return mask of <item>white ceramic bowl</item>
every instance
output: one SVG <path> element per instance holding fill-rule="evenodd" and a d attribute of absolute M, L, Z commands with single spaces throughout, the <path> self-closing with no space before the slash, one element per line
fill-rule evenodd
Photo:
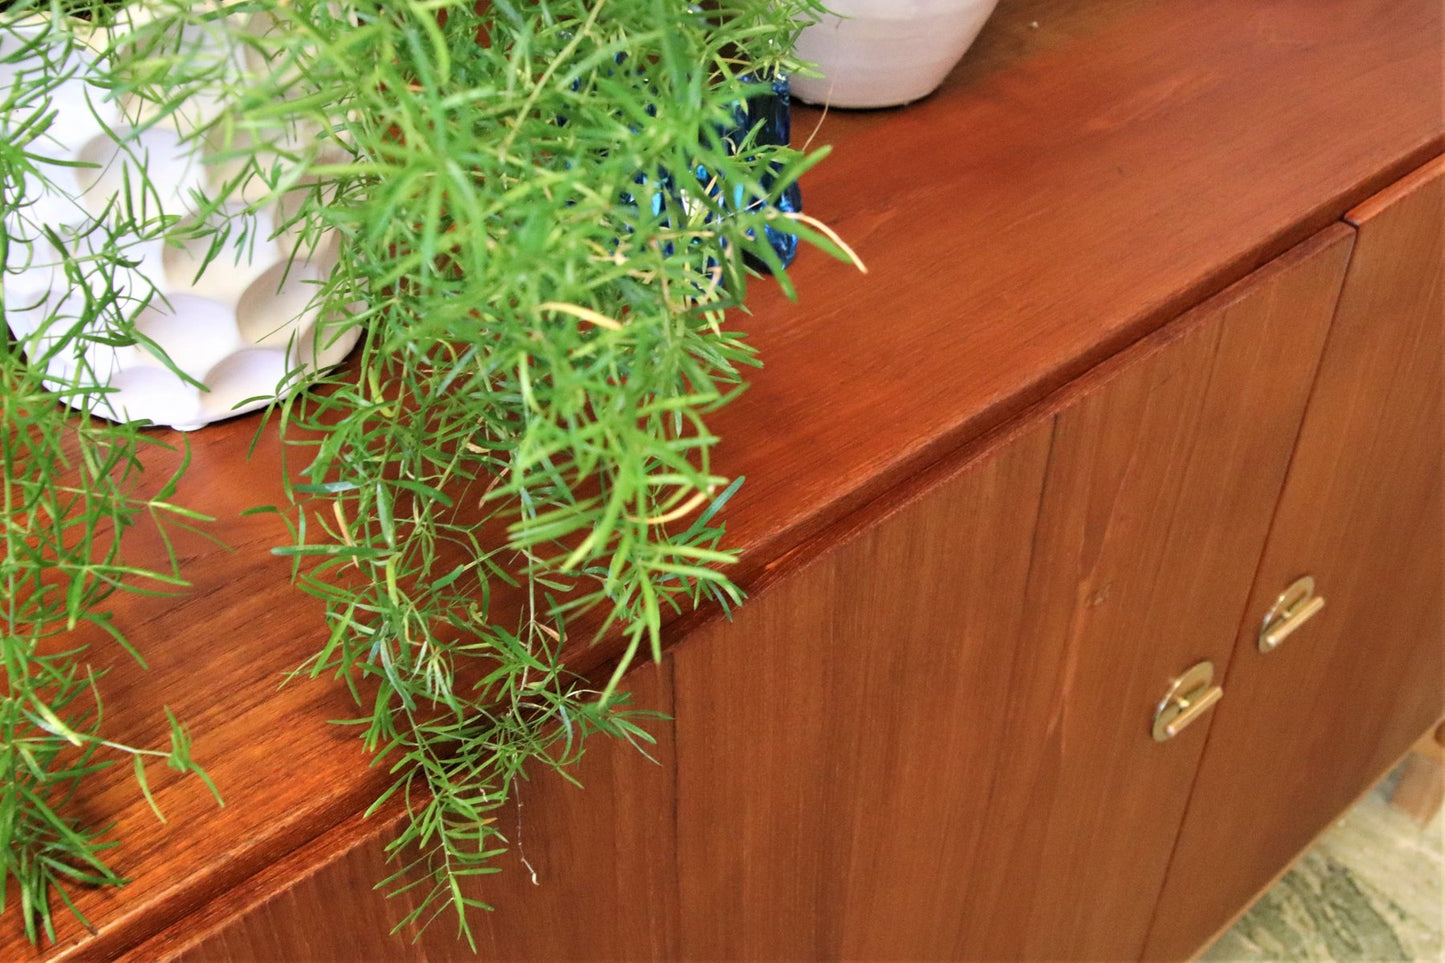
<path fill-rule="evenodd" d="M 803 30 L 796 49 L 800 58 L 817 64 L 822 78 L 793 77 L 792 94 L 807 102 L 845 108 L 873 108 L 906 104 L 921 98 L 936 89 L 970 46 L 995 7 L 998 0 L 829 0 L 828 6 L 836 13 Z"/>

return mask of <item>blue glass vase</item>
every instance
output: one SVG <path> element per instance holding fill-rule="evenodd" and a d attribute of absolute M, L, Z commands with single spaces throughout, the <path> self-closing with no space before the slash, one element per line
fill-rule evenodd
<path fill-rule="evenodd" d="M 754 94 L 735 107 L 732 128 L 726 132 L 727 139 L 734 145 L 788 146 L 790 139 L 790 87 L 787 75 L 779 75 L 770 82 L 767 89 Z M 795 182 L 787 186 L 774 200 L 746 197 L 740 185 L 730 199 L 735 207 L 754 211 L 768 203 L 782 213 L 795 213 L 802 210 L 802 198 L 800 186 Z M 796 257 L 799 241 L 794 233 L 769 225 L 764 228 L 766 238 L 784 268 L 788 267 Z M 770 162 L 770 171 L 762 174 L 760 181 L 766 196 L 773 195 L 774 175 L 781 166 L 778 162 Z M 769 265 L 751 253 L 746 253 L 745 260 L 750 267 L 765 272 L 770 270 Z M 696 174 L 705 182 L 710 174 L 700 166 Z"/>
<path fill-rule="evenodd" d="M 733 106 L 730 122 L 720 133 L 733 154 L 759 146 L 788 146 L 790 142 L 790 85 L 787 75 L 778 75 L 767 86 Z M 704 165 L 698 164 L 693 173 L 724 209 L 755 211 L 767 205 L 785 214 L 802 211 L 801 187 L 794 181 L 774 197 L 775 176 L 783 164 L 773 160 L 759 178 L 763 197 L 751 196 L 742 184 L 731 186 L 723 183 Z M 624 192 L 618 199 L 624 206 L 649 208 L 654 216 L 660 216 L 673 204 L 682 204 L 675 191 L 672 172 L 662 170 L 655 173 L 640 172 L 633 178 L 639 190 Z M 791 265 L 797 255 L 798 239 L 794 233 L 771 225 L 764 226 L 765 237 L 783 268 Z M 743 259 L 749 267 L 765 273 L 771 272 L 770 263 L 746 251 Z M 568 118 L 558 117 L 559 126 L 565 125 Z M 626 58 L 619 54 L 616 61 L 620 66 Z M 756 82 L 756 78 L 744 76 L 743 80 Z"/>
<path fill-rule="evenodd" d="M 757 125 L 756 144 L 789 146 L 791 134 L 790 101 L 790 87 L 787 75 L 780 75 L 772 80 L 769 92 L 761 93 L 749 98 L 746 108 L 746 125 L 743 134 Z M 769 225 L 765 229 L 767 239 L 785 268 L 797 257 L 798 239 L 796 235 Z M 796 213 L 802 211 L 802 197 L 800 185 L 795 181 L 784 189 L 775 202 L 776 209 L 784 213 Z M 761 181 L 765 189 L 772 193 L 773 178 L 765 174 Z M 749 260 L 755 268 L 766 269 L 757 259 L 750 256 Z M 775 172 L 780 165 L 775 162 L 771 166 Z"/>

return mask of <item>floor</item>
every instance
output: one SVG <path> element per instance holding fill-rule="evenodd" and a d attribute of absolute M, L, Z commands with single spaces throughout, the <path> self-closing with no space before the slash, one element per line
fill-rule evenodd
<path fill-rule="evenodd" d="M 1241 963 L 1256 961 L 1440 961 L 1445 954 L 1442 931 L 1445 870 L 1445 822 L 1439 814 L 1424 828 L 1387 804 L 1393 776 L 1358 805 L 1231 929 L 1202 956 L 1203 961 Z"/>

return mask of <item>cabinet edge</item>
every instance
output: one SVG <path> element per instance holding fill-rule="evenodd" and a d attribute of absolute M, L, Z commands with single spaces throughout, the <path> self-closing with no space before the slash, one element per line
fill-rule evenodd
<path fill-rule="evenodd" d="M 1358 228 L 1432 179 L 1445 175 L 1445 155 L 1438 155 L 1406 174 L 1396 181 L 1346 212 L 1343 218 L 1345 222 Z"/>

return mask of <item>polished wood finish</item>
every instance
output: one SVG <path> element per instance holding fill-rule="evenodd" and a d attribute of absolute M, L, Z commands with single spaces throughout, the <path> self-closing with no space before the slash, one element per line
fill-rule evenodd
<path fill-rule="evenodd" d="M 728 512 L 729 544 L 745 552 L 737 577 L 752 592 L 782 578 L 807 547 L 938 464 L 976 446 L 1068 383 L 1331 223 L 1375 191 L 1440 150 L 1444 121 L 1437 106 L 1441 6 L 1433 0 L 1279 0 L 1242 6 L 1237 0 L 1142 0 L 1117 7 L 1074 0 L 1003 1 L 992 36 L 1015 47 L 983 48 L 938 95 L 905 110 L 828 116 L 818 137 L 837 149 L 806 183 L 808 210 L 838 227 L 870 263 L 867 277 L 816 255 L 805 254 L 793 273 L 803 300 L 791 306 L 767 283 L 750 293 L 753 316 L 740 319 L 767 361 L 748 392 L 716 418 L 718 471 L 749 476 Z M 289 540 L 276 518 L 238 514 L 249 506 L 283 503 L 275 432 L 265 428 L 248 462 L 257 420 L 246 418 L 194 434 L 192 470 L 178 500 L 219 518 L 215 530 L 233 550 L 189 538 L 179 546 L 195 589 L 182 600 L 118 599 L 113 608 L 153 666 L 143 672 L 102 639 L 94 662 L 116 666 L 104 682 L 109 732 L 130 742 L 163 742 L 165 703 L 193 728 L 197 758 L 210 768 L 228 802 L 219 810 L 199 784 L 156 769 L 151 778 L 170 822 L 157 824 L 124 771 L 101 778 L 75 806 L 125 841 L 112 856 L 129 887 L 76 894 L 95 932 L 60 917 L 60 943 L 38 954 L 26 947 L 13 914 L 0 921 L 0 958 L 113 957 L 224 908 L 276 866 L 302 866 L 312 845 L 352 846 L 359 813 L 384 783 L 350 732 L 328 722 L 357 714 L 343 686 L 333 680 L 278 684 L 321 645 L 320 608 L 287 585 L 287 567 L 267 550 Z M 568 656 L 580 671 L 594 670 L 617 652 L 607 644 Z M 794 129 L 805 138 L 820 115 L 801 110 Z M 670 627 L 669 642 L 689 636 L 697 618 Z M 178 460 L 157 455 L 149 468 L 162 477 Z M 1019 42 L 1034 20 L 1041 41 Z M 140 540 L 137 559 L 158 551 Z"/>
<path fill-rule="evenodd" d="M 674 792 L 672 725 L 660 720 L 647 728 L 658 740 L 645 757 L 624 744 L 596 740 L 572 774 L 586 789 L 576 787 L 549 770 L 535 773 L 520 795 L 521 805 L 499 817 L 516 848 L 501 864 L 501 870 L 468 893 L 498 906 L 499 912 L 476 914 L 477 957 L 446 920 L 419 933 L 414 926 L 390 936 L 389 931 L 413 908 L 409 897 L 386 898 L 372 887 L 396 869 L 385 860 L 384 847 L 400 814 L 396 806 L 370 822 L 356 817 L 254 878 L 221 901 L 131 951 L 124 959 L 140 963 L 166 959 L 198 963 L 252 963 L 259 960 L 353 963 L 359 961 L 672 959 L 677 957 L 679 919 L 673 842 Z M 671 665 L 643 665 L 628 676 L 636 707 L 671 715 Z"/>
<path fill-rule="evenodd" d="M 1445 713 L 1442 689 L 1441 428 L 1442 302 L 1445 162 L 1438 161 L 1354 214 L 1359 234 L 1322 365 L 1225 684 L 1230 698 L 1220 706 L 1150 941 L 1150 956 L 1167 960 L 1194 952 Z M 1327 601 L 1324 610 L 1269 656 L 1255 648 L 1259 622 L 1283 587 L 1308 572 Z"/>
<path fill-rule="evenodd" d="M 808 209 L 829 221 L 856 247 L 870 272 L 859 276 L 806 253 L 795 269 L 802 309 L 783 314 L 777 297 L 757 298 L 758 319 L 745 324 L 767 363 L 749 391 L 718 417 L 720 463 L 749 477 L 729 530 L 737 544 L 757 547 L 744 569 L 773 559 L 778 518 L 789 517 L 787 542 L 826 523 L 986 429 L 1339 217 L 1346 209 L 1440 151 L 1444 119 L 1432 91 L 1439 88 L 1441 5 L 1433 0 L 1223 2 L 1152 3 L 1094 33 L 896 112 L 830 113 L 819 136 L 835 153 L 804 186 Z M 793 129 L 806 138 L 810 115 L 801 111 Z"/>
<path fill-rule="evenodd" d="M 487 924 L 484 954 L 511 959 L 1125 958 L 1139 953 L 1208 724 L 1161 746 L 1149 739 L 1149 716 L 1171 677 L 1201 657 L 1226 662 L 1349 254 L 1350 231 L 1338 226 L 1050 399 L 1020 424 L 922 477 L 792 558 L 788 573 L 727 622 L 705 627 L 671 650 L 662 670 L 640 669 L 649 703 L 662 706 L 655 680 L 670 680 L 675 735 L 658 746 L 662 769 L 647 773 L 606 745 L 581 794 L 555 780 L 526 795 L 529 854 L 549 885 L 529 893 L 517 864 L 477 894 L 504 906 Z M 355 882 L 379 874 L 387 824 L 356 828 L 351 850 L 330 839 L 248 897 L 141 947 L 134 959 L 241 960 L 295 946 L 315 960 L 386 954 L 385 943 L 352 936 L 354 922 L 398 913 Z M 462 958 L 449 934 L 435 929 L 394 959 Z M 341 890 L 351 895 L 335 924 L 312 926 Z"/>
<path fill-rule="evenodd" d="M 956 875 L 986 839 L 987 780 L 1030 733 L 1009 732 L 1012 644 L 1023 625 L 1030 552 L 1050 450 L 1051 424 L 1044 423 L 821 558 L 745 606 L 734 625 L 705 629 L 674 650 L 679 715 L 679 856 L 685 959 L 798 959 L 877 958 L 879 952 L 917 957 L 946 955 L 957 939 L 967 882 Z M 941 925 L 932 932 L 917 926 L 924 919 Z"/>
<path fill-rule="evenodd" d="M 111 829 L 123 845 L 107 855 L 130 881 L 123 889 L 79 890 L 74 896 L 98 931 L 89 935 L 57 907 L 56 920 L 62 941 L 45 955 L 102 958 L 155 932 L 160 925 L 201 908 L 315 836 L 344 814 L 362 811 L 384 783 L 385 773 L 373 770 L 354 733 L 326 721 L 356 716 L 357 710 L 343 687 L 330 680 L 282 682 L 326 638 L 321 608 L 289 586 L 289 563 L 268 551 L 285 539 L 271 517 L 238 517 L 246 507 L 281 500 L 279 451 L 262 446 L 250 462 L 239 456 L 228 425 L 219 433 L 195 434 L 193 467 L 177 498 L 225 520 L 226 551 L 203 539 L 180 535 L 176 545 L 193 587 L 180 599 L 118 599 L 112 610 L 149 661 L 150 671 L 142 671 L 110 643 L 98 639 L 93 649 L 95 664 L 115 666 L 101 682 L 109 738 L 146 745 L 165 745 L 166 721 L 160 707 L 168 706 L 191 728 L 194 753 L 215 779 L 228 804 L 220 809 L 203 785 L 155 764 L 148 769 L 151 785 L 168 821 L 160 824 L 139 795 L 126 765 L 101 774 L 79 801 L 78 812 Z M 14 915 L 5 914 L 0 960 L 21 960 L 41 956 L 24 943 Z M 156 549 L 140 529 L 131 547 L 140 555 Z"/>
<path fill-rule="evenodd" d="M 698 959 L 1129 959 L 1140 952 L 1204 741 L 1204 722 L 1164 745 L 1150 739 L 1150 720 L 1171 679 L 1202 658 L 1225 665 L 1326 332 L 1349 249 L 1348 231 L 1338 228 L 1202 309 L 1065 396 L 1056 415 L 856 536 L 743 609 L 734 624 L 705 629 L 675 649 L 683 956 Z"/>

